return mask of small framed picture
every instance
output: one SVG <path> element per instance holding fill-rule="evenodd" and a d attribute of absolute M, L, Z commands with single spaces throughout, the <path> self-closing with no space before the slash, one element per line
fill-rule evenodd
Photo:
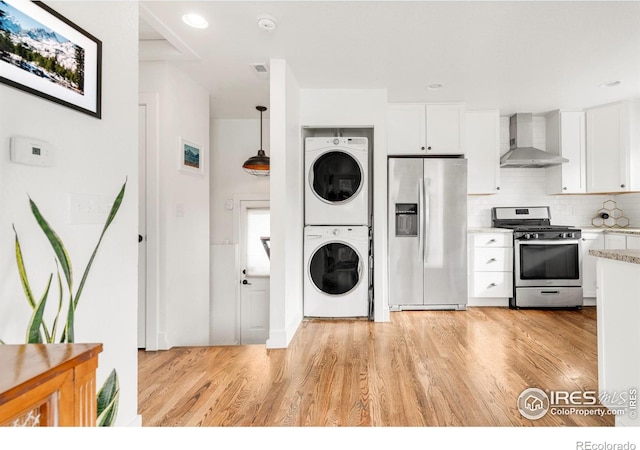
<path fill-rule="evenodd" d="M 179 167 L 180 170 L 186 172 L 200 174 L 204 174 L 204 155 L 201 146 L 195 143 L 180 137 L 179 142 L 179 156 L 180 160 Z"/>

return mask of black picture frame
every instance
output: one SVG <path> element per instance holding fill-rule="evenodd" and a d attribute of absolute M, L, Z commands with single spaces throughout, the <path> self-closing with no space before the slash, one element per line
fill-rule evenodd
<path fill-rule="evenodd" d="M 0 0 L 0 82 L 10 86 L 100 119 L 102 115 L 101 95 L 102 85 L 102 42 L 98 39 L 40 1 L 18 0 Z"/>

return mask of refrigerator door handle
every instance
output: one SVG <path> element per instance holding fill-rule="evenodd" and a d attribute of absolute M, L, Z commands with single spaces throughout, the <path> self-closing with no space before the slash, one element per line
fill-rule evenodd
<path fill-rule="evenodd" d="M 420 256 L 420 260 L 424 260 L 425 256 L 425 249 L 424 226 L 424 213 L 425 209 L 424 196 L 424 179 L 420 178 L 418 182 L 418 197 L 419 201 L 418 208 L 418 215 L 419 221 L 418 226 L 419 246 Z"/>
<path fill-rule="evenodd" d="M 430 228 L 430 178 L 424 178 L 422 183 L 423 189 L 423 199 L 424 207 L 422 216 L 424 217 L 423 238 L 423 262 L 426 263 L 428 259 L 429 244 L 428 240 Z"/>

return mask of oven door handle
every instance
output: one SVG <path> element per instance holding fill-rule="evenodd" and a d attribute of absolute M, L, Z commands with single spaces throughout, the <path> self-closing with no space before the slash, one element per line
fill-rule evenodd
<path fill-rule="evenodd" d="M 543 290 L 539 292 L 541 293 L 539 294 L 544 295 L 559 295 L 560 293 L 560 291 L 556 290 Z"/>

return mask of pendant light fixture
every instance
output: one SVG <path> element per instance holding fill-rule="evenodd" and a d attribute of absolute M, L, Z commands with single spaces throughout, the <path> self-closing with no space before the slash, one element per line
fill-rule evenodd
<path fill-rule="evenodd" d="M 270 172 L 270 158 L 265 153 L 262 147 L 262 113 L 268 109 L 263 106 L 256 106 L 256 108 L 260 113 L 260 148 L 256 156 L 253 156 L 246 160 L 243 165 L 243 169 L 249 174 L 257 176 L 269 176 Z"/>

